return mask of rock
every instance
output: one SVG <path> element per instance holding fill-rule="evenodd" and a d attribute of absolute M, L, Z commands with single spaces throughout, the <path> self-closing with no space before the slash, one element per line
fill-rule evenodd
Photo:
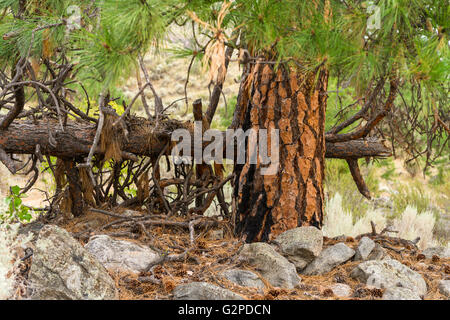
<path fill-rule="evenodd" d="M 47 225 L 41 229 L 36 243 L 29 275 L 31 300 L 61 300 L 65 299 L 82 300 L 116 299 L 117 295 L 114 281 L 103 266 L 76 240 L 65 230 L 53 225 Z"/>
<path fill-rule="evenodd" d="M 448 247 L 432 247 L 424 250 L 422 253 L 428 259 L 430 259 L 435 255 L 439 256 L 441 258 L 450 258 L 450 248 Z"/>
<path fill-rule="evenodd" d="M 291 229 L 279 235 L 273 242 L 278 245 L 281 250 L 282 255 L 295 265 L 298 271 L 302 270 L 320 254 L 323 244 L 323 233 L 318 229 L 312 226 L 300 227 L 293 229 Z"/>
<path fill-rule="evenodd" d="M 367 237 L 363 237 L 360 241 L 356 250 L 356 251 L 354 259 L 355 261 L 362 260 L 367 260 L 368 257 L 375 247 L 375 242 L 371 239 Z"/>
<path fill-rule="evenodd" d="M 173 292 L 174 300 L 244 300 L 244 298 L 237 294 L 229 290 L 204 282 L 193 282 L 191 283 L 178 285 Z"/>
<path fill-rule="evenodd" d="M 248 287 L 253 287 L 261 289 L 265 287 L 265 286 L 261 279 L 254 273 L 250 271 L 246 270 L 235 269 L 231 269 L 223 272 L 222 271 L 222 276 L 226 278 L 228 280 L 237 284 L 241 286 Z"/>
<path fill-rule="evenodd" d="M 101 262 L 106 269 L 122 270 L 135 273 L 144 272 L 148 265 L 160 259 L 159 254 L 147 247 L 141 246 L 129 241 L 120 240 L 116 240 L 106 235 L 97 235 L 90 238 L 89 242 L 84 246 L 88 251 Z"/>
<path fill-rule="evenodd" d="M 310 264 L 306 268 L 302 273 L 306 275 L 318 275 L 326 273 L 330 271 L 337 266 L 351 259 L 355 255 L 355 251 L 343 243 L 338 243 L 322 251 L 318 257 Z"/>
<path fill-rule="evenodd" d="M 367 258 L 367 260 L 381 260 L 386 258 L 389 257 L 386 251 L 380 244 L 376 243 L 374 248 Z"/>
<path fill-rule="evenodd" d="M 19 228 L 18 233 L 20 235 L 26 235 L 26 236 L 30 235 L 31 237 L 30 241 L 34 243 L 37 241 L 41 229 L 46 225 L 38 221 L 34 221 L 32 222 L 24 225 Z"/>
<path fill-rule="evenodd" d="M 361 261 L 374 260 L 382 260 L 387 255 L 385 250 L 380 244 L 376 243 L 368 237 L 363 237 L 360 241 L 356 250 L 355 256 L 354 257 L 354 261 L 358 261 L 363 260 Z"/>
<path fill-rule="evenodd" d="M 448 298 L 450 298 L 450 280 L 441 280 L 439 284 L 439 289 L 440 293 L 444 295 Z"/>
<path fill-rule="evenodd" d="M 330 288 L 333 292 L 334 295 L 338 297 L 350 297 L 352 294 L 352 290 L 350 286 L 346 284 L 338 283 L 336 284 L 335 284 L 331 287 Z"/>
<path fill-rule="evenodd" d="M 394 287 L 390 288 L 387 288 L 382 297 L 383 300 L 422 300 L 420 296 L 415 292 L 407 288 L 399 287 Z"/>
<path fill-rule="evenodd" d="M 298 285 L 301 281 L 301 278 L 297 274 L 295 266 L 273 249 L 269 244 L 258 242 L 257 243 L 245 244 L 240 252 L 238 260 L 241 262 L 250 264 L 252 266 L 272 285 L 276 287 L 291 289 Z"/>
<path fill-rule="evenodd" d="M 418 273 L 412 270 L 398 261 L 393 259 L 387 259 L 385 260 L 373 260 L 364 262 L 360 264 L 351 272 L 350 276 L 360 281 L 378 288 L 390 288 L 401 287 L 409 289 L 418 295 L 422 296 L 426 294 L 427 290 L 427 286 L 422 276 Z"/>

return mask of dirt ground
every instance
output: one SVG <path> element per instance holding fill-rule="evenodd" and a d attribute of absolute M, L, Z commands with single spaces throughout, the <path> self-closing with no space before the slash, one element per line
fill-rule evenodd
<path fill-rule="evenodd" d="M 120 299 L 170 299 L 174 288 L 179 284 L 197 281 L 204 281 L 221 286 L 252 300 L 314 300 L 318 299 L 337 300 L 379 300 L 385 291 L 364 285 L 349 277 L 350 273 L 359 263 L 350 261 L 321 276 L 310 276 L 300 275 L 302 281 L 298 288 L 289 290 L 272 287 L 265 279 L 260 276 L 266 286 L 263 290 L 239 286 L 221 277 L 220 273 L 226 269 L 237 268 L 246 269 L 258 273 L 255 269 L 245 265 L 240 265 L 235 261 L 236 253 L 243 243 L 233 237 L 227 221 L 218 222 L 215 227 L 196 230 L 194 244 L 191 246 L 189 231 L 184 228 L 163 225 L 146 228 L 147 233 L 126 223 L 117 223 L 122 219 L 92 212 L 87 215 L 60 224 L 78 238 L 82 244 L 86 243 L 90 236 L 97 234 L 108 234 L 117 239 L 122 239 L 153 247 L 170 255 L 179 254 L 188 249 L 188 253 L 183 261 L 162 263 L 153 268 L 152 272 L 137 274 L 109 271 L 115 280 L 120 292 Z M 440 259 L 436 256 L 431 259 L 427 259 L 413 249 L 406 249 L 400 253 L 395 252 L 404 248 L 393 245 L 393 250 L 386 249 L 389 255 L 422 275 L 427 283 L 428 292 L 424 300 L 439 300 L 446 299 L 438 290 L 439 281 L 450 277 L 450 259 Z M 347 298 L 337 298 L 329 288 L 335 283 L 345 283 L 352 288 L 352 296 Z M 154 216 L 167 222 L 185 222 L 187 218 Z M 349 247 L 355 248 L 359 242 L 353 238 L 348 237 L 343 240 Z M 324 238 L 324 248 L 341 241 Z M 223 235 L 223 239 L 214 239 L 218 229 Z M 112 227 L 105 228 L 108 224 Z"/>

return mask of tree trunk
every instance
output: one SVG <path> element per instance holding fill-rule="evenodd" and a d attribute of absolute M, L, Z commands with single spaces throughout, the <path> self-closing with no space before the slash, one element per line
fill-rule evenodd
<path fill-rule="evenodd" d="M 75 162 L 71 161 L 65 161 L 64 163 L 66 176 L 68 181 L 69 188 L 69 192 L 68 196 L 71 198 L 69 202 L 71 206 L 70 210 L 74 217 L 77 217 L 83 215 L 85 205 L 83 197 L 80 179 L 79 172 Z"/>
<path fill-rule="evenodd" d="M 321 228 L 323 218 L 324 196 L 323 187 L 325 150 L 324 127 L 327 96 L 326 92 L 328 76 L 327 72 L 321 69 L 315 73 L 304 74 L 281 66 L 276 70 L 272 64 L 256 63 L 250 67 L 241 87 L 232 126 L 234 128 L 241 128 L 245 131 L 249 129 L 268 129 L 268 137 L 271 129 L 279 129 L 279 163 L 278 172 L 274 175 L 261 175 L 261 163 L 249 164 L 249 144 L 246 144 L 247 156 L 245 164 L 235 165 L 235 174 L 233 198 L 233 209 L 236 233 L 248 242 L 261 241 L 269 241 L 282 232 L 300 226 L 313 226 Z"/>

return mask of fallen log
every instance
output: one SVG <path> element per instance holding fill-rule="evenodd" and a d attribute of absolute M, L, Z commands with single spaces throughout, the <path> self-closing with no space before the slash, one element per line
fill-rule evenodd
<path fill-rule="evenodd" d="M 0 130 L 0 146 L 6 153 L 19 154 L 34 154 L 36 149 L 36 145 L 40 145 L 40 151 L 42 155 L 49 155 L 64 159 L 75 159 L 82 158 L 87 156 L 92 145 L 96 131 L 96 124 L 85 122 L 68 121 L 63 132 L 55 119 L 33 121 L 29 120 L 12 122 L 6 130 Z M 154 122 L 141 118 L 130 117 L 126 122 L 128 133 L 127 137 L 122 139 L 121 143 L 122 151 L 140 156 L 157 156 L 161 151 L 170 139 L 170 135 L 173 130 L 184 127 L 181 122 L 170 120 L 161 121 L 157 127 Z M 96 154 L 100 151 L 96 149 Z"/>
<path fill-rule="evenodd" d="M 42 155 L 54 156 L 63 159 L 81 159 L 87 156 L 95 136 L 96 124 L 85 122 L 68 121 L 63 132 L 55 119 L 46 119 L 44 120 L 28 120 L 12 122 L 6 130 L 0 130 L 0 149 L 9 154 L 35 154 L 37 144 Z M 162 120 L 157 123 L 143 118 L 130 117 L 125 120 L 128 133 L 126 137 L 121 137 L 121 152 L 138 156 L 146 156 L 157 157 L 170 140 L 171 134 L 174 130 L 189 127 L 186 123 L 174 120 Z M 381 141 L 371 139 L 334 143 L 326 142 L 326 158 L 353 159 L 368 157 L 387 157 L 391 155 L 391 151 Z M 101 150 L 96 150 L 97 154 Z"/>

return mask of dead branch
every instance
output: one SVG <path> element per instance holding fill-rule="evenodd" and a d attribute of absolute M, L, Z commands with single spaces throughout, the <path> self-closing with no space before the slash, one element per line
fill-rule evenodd
<path fill-rule="evenodd" d="M 368 135 L 373 128 L 388 114 L 394 105 L 394 101 L 398 91 L 398 80 L 390 80 L 390 92 L 383 109 L 380 111 L 366 123 L 367 124 L 355 131 L 349 133 L 341 134 L 327 133 L 325 136 L 325 140 L 328 142 L 342 142 L 354 140 L 363 138 Z"/>
<path fill-rule="evenodd" d="M 14 106 L 2 120 L 0 124 L 0 130 L 4 130 L 8 128 L 8 127 L 14 120 L 22 111 L 24 107 L 25 103 L 25 94 L 24 87 L 20 85 L 13 87 L 14 91 Z"/>
<path fill-rule="evenodd" d="M 11 158 L 5 151 L 4 149 L 0 147 L 0 160 L 11 173 L 14 174 L 18 171 L 14 162 Z"/>
<path fill-rule="evenodd" d="M 358 163 L 358 159 L 348 159 L 346 160 L 350 169 L 351 174 L 356 185 L 360 193 L 368 199 L 370 200 L 371 198 L 370 192 L 361 174 Z"/>
<path fill-rule="evenodd" d="M 392 237 L 384 234 L 387 232 L 397 233 L 397 231 L 393 231 L 386 228 L 380 233 L 377 233 L 375 223 L 371 220 L 371 226 L 372 232 L 359 235 L 354 239 L 359 240 L 363 237 L 369 237 L 374 241 L 380 243 L 382 246 L 401 254 L 402 250 L 392 248 L 392 246 L 400 246 L 406 249 L 411 249 L 418 250 L 417 244 L 420 240 L 420 236 L 413 240 L 408 240 L 397 237 Z"/>

